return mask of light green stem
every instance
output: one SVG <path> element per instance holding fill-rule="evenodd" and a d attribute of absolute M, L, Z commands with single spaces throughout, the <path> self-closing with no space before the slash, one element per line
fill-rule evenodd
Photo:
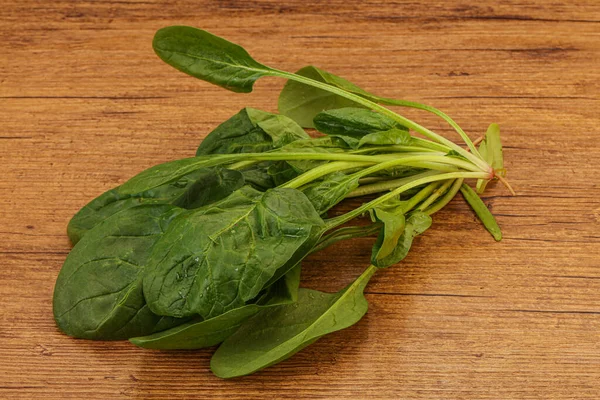
<path fill-rule="evenodd" d="M 349 198 L 354 197 L 359 197 L 365 195 L 383 192 L 396 188 L 412 181 L 416 179 L 420 179 L 426 177 L 436 175 L 438 175 L 442 172 L 436 171 L 425 171 L 425 172 L 411 176 L 407 177 L 389 180 L 384 180 L 370 184 L 364 185 L 359 187 L 350 193 L 345 197 Z"/>
<path fill-rule="evenodd" d="M 428 207 L 440 197 L 445 193 L 452 184 L 454 180 L 448 180 L 445 182 L 439 187 L 424 201 L 419 205 L 418 210 L 421 211 L 425 210 Z"/>
<path fill-rule="evenodd" d="M 443 144 L 452 149 L 479 167 L 481 171 L 487 172 L 489 176 L 493 171 L 489 165 L 485 161 L 451 141 L 436 133 L 376 103 L 358 95 L 348 92 L 333 86 L 294 74 L 283 71 L 273 69 L 272 75 L 279 76 L 315 87 L 339 95 L 380 113 L 429 138 Z"/>
<path fill-rule="evenodd" d="M 378 98 L 383 104 L 400 106 L 424 110 L 432 113 L 440 117 L 450 125 L 461 137 L 467 145 L 473 154 L 481 158 L 481 156 L 477 149 L 466 133 L 462 129 L 453 119 L 439 109 L 421 103 L 403 100 L 399 100 L 388 98 Z"/>
<path fill-rule="evenodd" d="M 430 207 L 422 211 L 429 215 L 431 215 L 440 210 L 444 207 L 453 199 L 460 189 L 463 183 L 464 179 L 456 179 L 451 187 L 442 198 Z"/>
<path fill-rule="evenodd" d="M 374 208 L 380 204 L 399 195 L 404 192 L 418 186 L 429 183 L 448 179 L 467 178 L 473 178 L 477 179 L 488 175 L 484 172 L 455 172 L 436 175 L 415 180 L 411 182 L 399 187 L 394 190 L 371 201 L 347 213 L 337 217 L 329 219 L 326 226 L 328 230 L 337 227 Z"/>

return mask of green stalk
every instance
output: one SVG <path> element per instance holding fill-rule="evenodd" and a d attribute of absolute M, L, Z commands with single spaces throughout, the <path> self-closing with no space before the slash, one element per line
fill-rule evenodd
<path fill-rule="evenodd" d="M 425 210 L 428 207 L 432 204 L 441 196 L 445 193 L 452 184 L 454 180 L 448 180 L 445 182 L 439 187 L 424 201 L 419 205 L 418 210 L 421 211 Z"/>
<path fill-rule="evenodd" d="M 324 236 L 315 247 L 311 250 L 311 254 L 319 251 L 339 241 L 344 240 L 372 235 L 379 232 L 381 228 L 381 223 L 377 222 L 369 225 L 346 227 L 340 228 Z"/>
<path fill-rule="evenodd" d="M 382 103 L 389 105 L 393 105 L 424 110 L 432 113 L 440 117 L 450 125 L 461 137 L 467 145 L 473 154 L 480 158 L 482 158 L 476 147 L 469 137 L 462 129 L 453 119 L 443 112 L 437 108 L 416 102 L 409 101 L 403 100 L 399 100 L 388 98 L 379 98 Z"/>
<path fill-rule="evenodd" d="M 448 179 L 467 178 L 473 178 L 478 179 L 484 176 L 489 176 L 484 172 L 456 172 L 452 173 L 446 173 L 418 179 L 406 184 L 359 207 L 347 213 L 337 217 L 329 219 L 326 224 L 327 230 L 332 229 L 345 223 L 357 217 L 383 203 L 406 191 L 418 186 L 429 183 Z"/>
<path fill-rule="evenodd" d="M 460 189 L 463 183 L 464 179 L 455 179 L 454 183 L 450 189 L 446 192 L 444 196 L 431 206 L 423 211 L 425 214 L 431 215 L 440 210 L 444 207 L 453 199 Z"/>
<path fill-rule="evenodd" d="M 440 171 L 425 171 L 425 172 L 411 176 L 407 177 L 389 180 L 385 180 L 378 182 L 366 185 L 361 186 L 356 189 L 348 194 L 346 198 L 360 197 L 360 196 L 382 192 L 394 189 L 398 187 L 406 184 L 416 179 L 420 179 L 422 178 L 440 174 Z"/>
<path fill-rule="evenodd" d="M 438 165 L 427 163 L 428 161 L 441 164 L 442 169 L 445 169 L 446 165 L 462 168 L 474 172 L 479 172 L 478 168 L 467 162 L 458 158 L 443 156 L 418 155 L 414 156 L 407 156 L 397 157 L 388 161 L 381 162 L 371 167 L 362 170 L 353 174 L 354 177 L 359 178 L 372 174 L 379 171 L 402 165 L 406 165 L 416 167 L 434 168 Z M 308 183 L 328 173 L 338 170 L 334 168 L 320 168 L 318 167 L 304 173 L 291 181 L 281 186 L 284 188 L 297 188 L 304 184 Z M 322 173 L 324 169 L 327 173 Z"/>
<path fill-rule="evenodd" d="M 359 167 L 363 167 L 366 165 L 371 165 L 371 163 L 357 162 L 334 162 L 316 167 L 304 173 L 280 186 L 283 188 L 297 188 L 313 181 L 321 177 L 331 173 Z"/>
<path fill-rule="evenodd" d="M 315 87 L 339 95 L 380 113 L 425 136 L 431 139 L 443 144 L 452 149 L 480 168 L 481 171 L 488 173 L 488 178 L 493 171 L 485 161 L 451 141 L 436 133 L 376 103 L 360 96 L 343 90 L 331 85 L 326 84 L 304 77 L 295 74 L 273 69 L 274 75 L 279 76 Z"/>
<path fill-rule="evenodd" d="M 415 195 L 410 198 L 403 206 L 403 211 L 405 214 L 414 208 L 418 204 L 426 198 L 431 195 L 431 193 L 442 183 L 438 181 L 437 182 L 433 182 L 429 184 L 422 189 Z"/>

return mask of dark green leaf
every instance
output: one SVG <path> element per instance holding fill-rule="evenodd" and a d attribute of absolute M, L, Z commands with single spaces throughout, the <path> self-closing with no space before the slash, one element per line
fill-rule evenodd
<path fill-rule="evenodd" d="M 422 233 L 430 227 L 432 222 L 431 218 L 426 214 L 419 212 L 414 212 L 404 222 L 404 216 L 399 212 L 393 212 L 381 210 L 376 210 L 376 216 L 384 225 L 378 238 L 373 247 L 371 260 L 372 264 L 380 268 L 388 267 L 397 263 L 404 259 L 408 253 L 412 244 L 413 238 Z"/>
<path fill-rule="evenodd" d="M 412 145 L 412 138 L 408 131 L 409 130 L 404 130 L 393 128 L 387 131 L 375 132 L 366 135 L 361 138 L 358 144 L 359 148 L 365 145 Z"/>
<path fill-rule="evenodd" d="M 291 260 L 303 245 L 318 240 L 315 230 L 319 233 L 324 224 L 304 194 L 294 189 L 273 189 L 263 193 L 248 187 L 244 187 L 223 200 L 202 208 L 191 211 L 174 220 L 165 234 L 156 244 L 148 264 L 149 268 L 144 280 L 144 294 L 152 311 L 160 315 L 182 317 L 198 314 L 207 319 L 241 306 L 256 296 L 278 269 Z M 298 259 L 289 268 L 296 264 Z"/>
<path fill-rule="evenodd" d="M 362 108 L 346 107 L 348 108 L 335 109 L 321 112 L 314 117 L 314 124 L 317 130 L 328 135 L 343 136 L 348 136 L 354 138 L 359 139 L 368 134 L 376 132 L 388 131 L 392 129 L 407 130 L 407 129 L 395 121 L 381 114 Z"/>
<path fill-rule="evenodd" d="M 165 329 L 183 321 L 167 320 L 152 313 L 146 305 L 142 291 L 142 275 L 152 247 L 172 221 L 186 210 L 170 205 L 154 204 L 135 207 L 122 211 L 105 220 L 88 232 L 70 252 L 58 276 L 54 292 L 53 307 L 55 319 L 60 329 L 70 336 L 90 339 L 115 340 L 153 333 L 158 325 Z"/>
<path fill-rule="evenodd" d="M 350 176 L 340 172 L 337 172 L 327 175 L 323 180 L 307 185 L 301 189 L 314 206 L 316 211 L 320 214 L 324 213 L 344 199 L 346 195 L 359 186 L 357 177 Z"/>
<path fill-rule="evenodd" d="M 218 316 L 205 320 L 199 317 L 195 320 L 162 332 L 147 336 L 129 339 L 131 342 L 140 347 L 155 349 L 197 349 L 212 346 L 220 343 L 237 330 L 244 321 L 264 308 L 289 303 L 296 302 L 300 275 L 300 263 L 289 272 L 284 277 L 268 288 L 257 303 L 248 304 L 228 311 Z"/>
<path fill-rule="evenodd" d="M 471 187 L 466 184 L 463 184 L 460 189 L 463 196 L 467 202 L 469 204 L 485 227 L 492 235 L 496 241 L 500 241 L 502 238 L 502 233 L 493 215 L 479 196 Z"/>
<path fill-rule="evenodd" d="M 125 209 L 144 204 L 170 204 L 189 209 L 202 206 L 225 197 L 242 186 L 245 182 L 241 172 L 219 168 L 202 168 L 181 177 L 176 181 L 165 184 L 150 190 L 132 194 L 120 194 L 118 188 L 107 191 L 83 207 L 70 221 L 68 227 L 68 236 L 75 245 L 85 233 L 110 216 Z"/>
<path fill-rule="evenodd" d="M 310 139 L 305 131 L 292 120 L 287 117 L 247 107 L 220 125 L 206 136 L 198 148 L 196 155 L 248 153 L 258 153 L 275 149 L 300 139 Z"/>
<path fill-rule="evenodd" d="M 181 71 L 195 77 L 209 82 L 235 92 L 251 92 L 254 82 L 260 77 L 272 74 L 273 70 L 257 62 L 241 47 L 224 39 L 203 30 L 186 26 L 171 26 L 158 30 L 153 41 L 153 47 L 157 55 L 168 64 Z"/>
<path fill-rule="evenodd" d="M 298 303 L 270 308 L 260 312 L 248 320 L 220 346 L 211 359 L 211 369 L 220 378 L 230 378 L 246 375 L 275 364 L 291 356 L 325 335 L 348 327 L 359 321 L 367 311 L 368 304 L 363 294 L 364 289 L 376 269 L 372 265 L 353 283 L 340 292 L 331 294 L 308 289 L 299 289 Z"/>

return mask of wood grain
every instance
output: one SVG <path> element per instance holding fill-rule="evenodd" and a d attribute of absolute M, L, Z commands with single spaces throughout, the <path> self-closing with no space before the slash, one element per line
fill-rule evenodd
<path fill-rule="evenodd" d="M 600 3 L 596 1 L 506 1 L 502 2 L 430 1 L 295 1 L 281 2 L 245 1 L 193 2 L 147 0 L 133 1 L 46 1 L 4 0 L 0 9 L 0 222 L 0 398 L 232 398 L 547 399 L 596 399 L 600 397 L 600 149 Z M 435 217 L 434 227 L 419 239 L 403 264 L 378 274 L 366 290 L 371 310 L 358 325 L 323 339 L 283 363 L 241 380 L 223 381 L 209 373 L 211 351 L 164 352 L 141 350 L 125 342 L 93 342 L 70 339 L 56 330 L 50 305 L 54 281 L 70 247 L 65 230 L 69 218 L 90 199 L 153 164 L 190 155 L 207 132 L 246 105 L 274 111 L 282 80 L 259 81 L 253 94 L 237 95 L 187 77 L 160 62 L 150 49 L 153 31 L 170 23 L 199 26 L 245 46 L 260 62 L 291 71 L 310 63 L 339 74 L 380 95 L 423 101 L 447 111 L 475 138 L 493 121 L 501 125 L 509 178 L 519 195 L 511 198 L 502 187 L 494 187 L 484 196 L 503 228 L 505 240 L 495 244 L 459 197 Z M 305 268 L 303 285 L 333 292 L 353 279 L 365 267 L 370 249 L 370 239 L 358 239 L 311 257 Z M 453 139 L 458 139 L 446 126 L 430 116 L 405 111 Z"/>

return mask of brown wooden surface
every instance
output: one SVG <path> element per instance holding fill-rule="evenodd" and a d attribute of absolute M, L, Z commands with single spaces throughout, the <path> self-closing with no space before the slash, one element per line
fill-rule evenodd
<path fill-rule="evenodd" d="M 0 398 L 359 398 L 448 399 L 600 399 L 600 66 L 600 3 L 596 1 L 506 1 L 502 2 L 328 1 L 267 2 L 249 1 L 189 2 L 155 1 L 43 1 L 3 0 L 0 13 Z M 282 80 L 261 79 L 251 95 L 234 94 L 186 76 L 162 63 L 151 51 L 154 30 L 173 23 L 199 26 L 245 46 L 254 57 L 265 64 L 292 71 L 310 63 L 339 74 L 380 95 L 423 101 L 449 112 L 474 139 L 492 122 L 500 123 L 505 147 L 505 162 L 518 197 L 510 197 L 501 186 L 492 187 L 485 196 L 504 231 L 504 241 L 495 244 L 459 197 L 435 217 L 434 227 L 417 241 L 405 262 L 376 275 L 366 290 L 371 309 L 355 327 L 328 336 L 278 366 L 239 380 L 223 381 L 209 373 L 209 360 L 213 350 L 161 352 L 138 349 L 127 342 L 94 342 L 70 339 L 56 329 L 52 316 L 51 299 L 54 281 L 70 247 L 65 231 L 69 218 L 89 200 L 153 164 L 191 155 L 205 133 L 246 105 L 274 111 Z M 333 292 L 352 280 L 367 264 L 371 240 L 363 239 L 332 248 L 306 261 L 303 285 Z M 446 125 L 426 115 L 405 112 L 454 139 Z"/>

